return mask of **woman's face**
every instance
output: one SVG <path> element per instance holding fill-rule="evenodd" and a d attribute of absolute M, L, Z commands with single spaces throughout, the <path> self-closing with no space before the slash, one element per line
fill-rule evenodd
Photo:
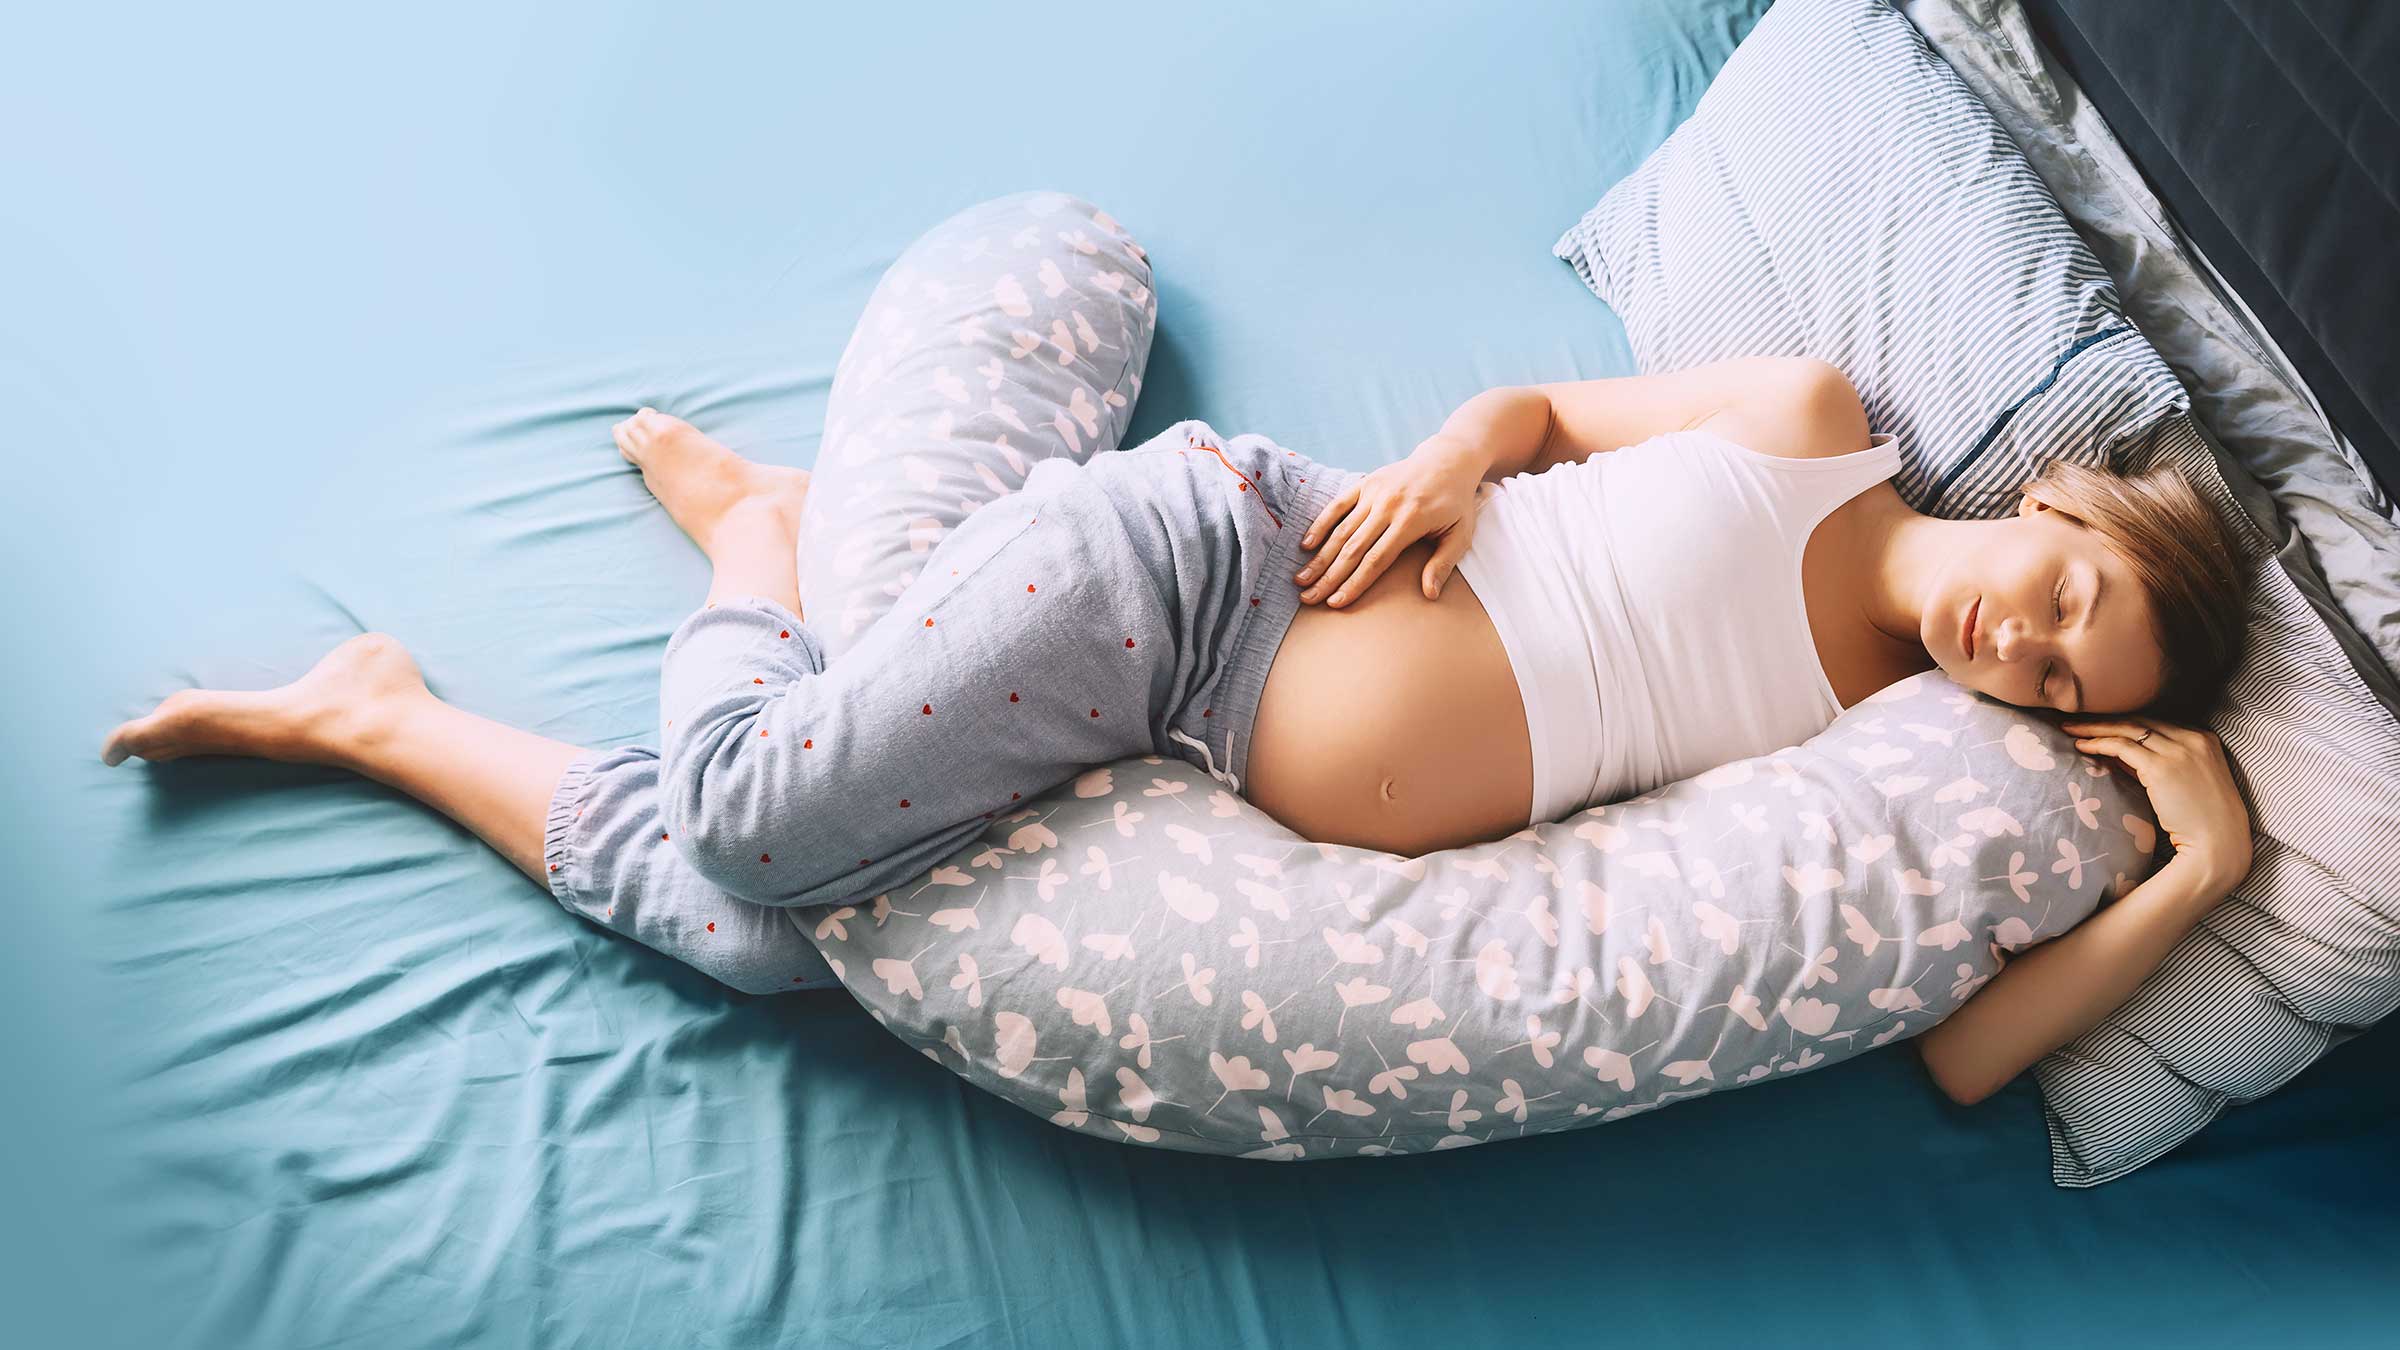
<path fill-rule="evenodd" d="M 2011 704 L 2087 715 L 2138 711 L 2159 694 L 2165 657 L 2153 636 L 2151 606 L 2130 568 L 2089 528 L 2028 497 L 1994 541 L 1977 553 L 1953 558 L 1937 579 L 1922 620 L 1920 639 L 1945 673 L 1961 684 Z"/>

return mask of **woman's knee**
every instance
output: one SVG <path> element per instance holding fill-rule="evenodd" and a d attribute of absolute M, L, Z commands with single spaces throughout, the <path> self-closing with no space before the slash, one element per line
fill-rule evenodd
<path fill-rule="evenodd" d="M 771 767 L 758 761 L 715 764 L 679 763 L 671 756 L 664 762 L 661 834 L 675 848 L 687 868 L 714 888 L 750 905 L 775 909 L 804 908 L 852 899 L 866 886 L 859 874 L 877 860 L 860 854 L 861 837 L 869 834 L 855 812 L 866 783 L 834 773 L 832 757 L 813 772 L 795 771 L 805 758 L 787 759 Z"/>
<path fill-rule="evenodd" d="M 1038 256 L 1095 258 L 1106 254 L 1145 288 L 1152 279 L 1146 250 L 1113 214 L 1079 196 L 1053 190 L 1033 189 L 1004 194 L 966 207 L 924 233 L 917 243 L 983 234 L 999 226 L 1009 229 L 1009 235 L 989 245 L 995 253 L 1030 252 Z"/>
<path fill-rule="evenodd" d="M 781 910 L 770 912 L 767 923 L 755 931 L 756 943 L 728 940 L 679 955 L 696 969 L 734 990 L 751 995 L 770 995 L 794 992 L 807 986 L 807 975 L 820 967 L 815 948 Z"/>
<path fill-rule="evenodd" d="M 738 771 L 721 768 L 706 774 L 669 760 L 661 836 L 673 845 L 687 867 L 710 885 L 736 898 L 755 905 L 789 905 L 788 897 L 820 880 L 809 869 L 824 856 L 820 840 L 812 837 L 806 823 L 820 812 L 778 809 L 777 802 L 791 803 L 790 791 L 767 794 L 740 780 Z"/>
<path fill-rule="evenodd" d="M 1147 358 L 1157 305 L 1148 253 L 1117 217 L 1081 197 L 1037 189 L 1003 195 L 972 205 L 924 233 L 901 257 L 912 271 L 937 280 L 960 275 L 972 281 L 995 269 L 1002 275 L 990 279 L 1001 333 L 1016 329 L 1049 339 L 1054 319 L 1080 342 L 1085 336 L 1072 321 L 1075 304 L 1105 301 L 1123 330 L 1127 372 L 1135 389 Z M 1104 315 L 1095 310 L 1086 321 L 1101 324 Z M 1113 387 L 1131 397 L 1122 376 Z"/>

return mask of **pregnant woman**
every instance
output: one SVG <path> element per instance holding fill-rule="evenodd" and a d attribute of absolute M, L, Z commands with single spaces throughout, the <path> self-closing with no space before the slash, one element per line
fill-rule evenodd
<path fill-rule="evenodd" d="M 2090 749 L 2153 765 L 2153 736 L 2193 736 L 2133 709 L 2192 719 L 2218 694 L 2240 650 L 2238 556 L 2210 508 L 2171 470 L 2130 478 L 2054 465 L 2005 521 L 1950 521 L 1914 513 L 1888 484 L 1901 460 L 1838 370 L 1808 359 L 1746 358 L 1670 374 L 1495 389 L 1471 399 L 1405 460 L 1361 476 L 1255 437 L 1184 421 L 1131 450 L 1115 451 L 1156 315 L 1145 256 L 1103 212 L 1050 193 L 987 202 L 927 234 L 886 276 L 837 372 L 818 475 L 750 462 L 678 418 L 646 408 L 613 424 L 616 447 L 715 567 L 707 600 L 673 632 L 662 659 L 660 748 L 585 749 L 491 722 L 437 700 L 398 641 L 372 632 L 343 643 L 296 683 L 264 692 L 184 690 L 106 737 L 106 762 L 227 753 L 343 766 L 399 788 L 465 824 L 572 908 L 605 923 L 633 902 L 685 924 L 860 899 L 921 875 L 1017 804 L 1094 766 L 1152 752 L 1185 757 L 1308 839 L 1416 854 L 1483 840 L 1810 737 L 1867 694 L 1930 666 L 1991 697 L 2083 718 Z M 2175 758 L 2183 833 L 2247 849 L 2247 819 L 2220 757 Z"/>
<path fill-rule="evenodd" d="M 1951 521 L 1914 512 L 1887 481 L 1902 465 L 1891 435 L 1871 435 L 1856 392 L 1836 368 L 1808 359 L 1751 358 L 1662 375 L 1495 389 L 1470 400 L 1407 458 L 1358 479 L 1309 526 L 1302 608 L 1277 656 L 1251 739 L 1249 799 L 1299 832 L 1408 853 L 1484 840 L 1809 738 L 1866 695 L 1929 667 L 2000 701 L 2091 719 L 2148 708 L 2163 720 L 2199 720 L 2239 657 L 2242 611 L 2231 539 L 2188 482 L 2170 468 L 2130 478 L 2060 462 L 2025 489 L 2020 513 L 2007 521 Z M 1417 578 L 1419 588 L 1373 586 L 1386 568 Z"/>

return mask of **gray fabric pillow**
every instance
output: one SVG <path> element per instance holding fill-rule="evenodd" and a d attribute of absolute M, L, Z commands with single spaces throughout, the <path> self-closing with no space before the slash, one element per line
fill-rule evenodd
<path fill-rule="evenodd" d="M 1412 858 L 1304 841 L 1182 762 L 1150 758 L 1101 767 L 995 824 L 957 861 L 862 905 L 809 911 L 810 933 L 853 993 L 887 1027 L 972 1082 L 1069 1128 L 1137 1144 L 1283 1160 L 1423 1152 L 1604 1123 L 1694 1097 L 1821 1067 L 1924 1031 L 1973 993 L 2016 951 L 2060 933 L 2149 871 L 2157 831 L 2140 794 L 2045 722 L 1926 671 L 1870 696 L 1808 742 L 1483 844 Z"/>
<path fill-rule="evenodd" d="M 1751 352 L 1808 353 L 1837 363 L 1859 384 L 1876 428 L 1899 430 L 1914 462 L 1893 481 L 1916 509 L 1956 518 L 1993 518 L 2014 509 L 2013 489 L 2053 454 L 2130 472 L 2162 458 L 2180 465 L 2252 548 L 2258 584 L 2249 621 L 2249 657 L 2210 724 L 2234 759 L 2254 816 L 2254 868 L 2234 896 L 2207 915 L 2120 1010 L 2037 1064 L 2057 1185 L 2090 1186 L 2130 1173 L 2193 1135 L 2230 1103 L 2257 1099 L 2400 1004 L 2400 727 L 2362 680 L 2301 538 L 2244 507 L 2270 498 L 2187 414 L 2188 399 L 2144 337 L 2127 326 L 2111 282 L 1990 112 L 1884 0 L 1780 0 L 1722 69 L 1690 121 L 1561 240 L 1558 249 L 1620 313 L 1645 369 L 1673 368 Z"/>
<path fill-rule="evenodd" d="M 2025 467 L 2044 455 L 2104 466 L 2120 447 L 2189 405 L 2183 388 L 2126 318 L 2111 282 L 2012 142 L 1903 17 L 1879 0 L 1778 0 L 1728 59 L 1685 123 L 1558 240 L 1555 249 L 1616 312 L 1644 371 L 1676 370 L 1734 355 L 1809 355 L 1832 362 L 1852 378 L 1876 430 L 1896 433 L 1909 456 L 1893 487 L 1918 511 L 1959 518 L 1993 518 L 2014 509 Z"/>

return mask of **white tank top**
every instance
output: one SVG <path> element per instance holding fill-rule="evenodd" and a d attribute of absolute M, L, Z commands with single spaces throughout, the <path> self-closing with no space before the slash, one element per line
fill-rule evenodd
<path fill-rule="evenodd" d="M 1523 698 L 1533 758 L 1533 823 L 1555 821 L 1587 806 L 1616 801 L 1727 763 L 1801 743 L 1844 711 L 1816 654 L 1802 583 L 1802 553 L 1816 526 L 1832 511 L 1902 467 L 1892 434 L 1873 434 L 1868 448 L 1838 457 L 1796 458 L 1767 455 L 1708 431 L 1674 431 L 1628 447 L 1505 479 L 1485 500 L 1459 569 L 1494 622 Z"/>

